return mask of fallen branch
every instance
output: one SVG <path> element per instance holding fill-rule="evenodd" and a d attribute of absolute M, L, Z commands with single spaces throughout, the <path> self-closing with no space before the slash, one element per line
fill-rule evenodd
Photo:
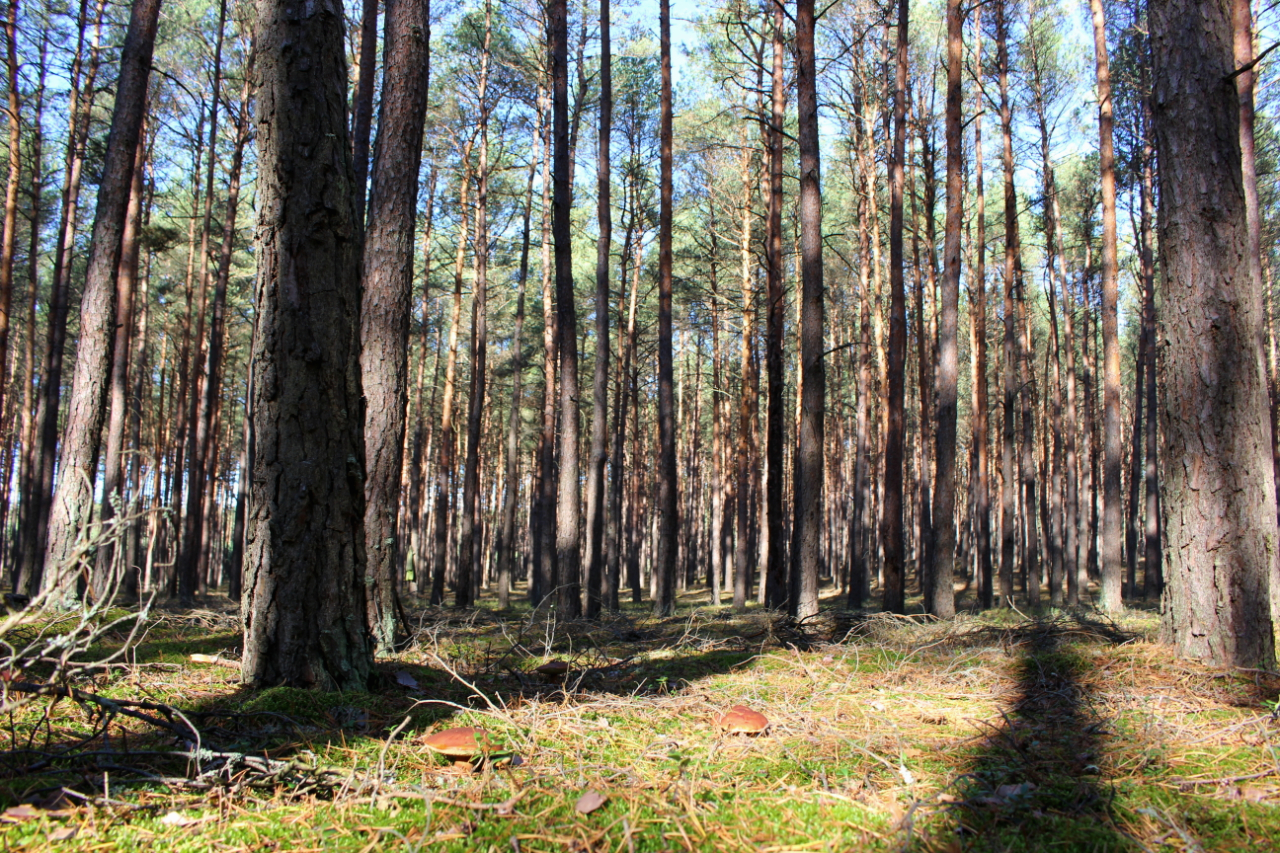
<path fill-rule="evenodd" d="M 190 655 L 190 660 L 195 663 L 210 664 L 238 670 L 242 667 L 239 660 L 224 658 L 219 655 L 210 655 L 195 653 Z"/>

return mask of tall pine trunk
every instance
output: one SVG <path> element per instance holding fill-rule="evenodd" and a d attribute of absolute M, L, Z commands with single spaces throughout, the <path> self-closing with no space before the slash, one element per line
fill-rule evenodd
<path fill-rule="evenodd" d="M 567 0 L 551 0 L 548 10 L 551 55 L 554 153 L 553 160 L 553 226 L 555 264 L 556 328 L 559 382 L 559 466 L 555 505 L 556 509 L 555 555 L 558 576 L 556 584 L 557 604 L 561 618 L 575 618 L 581 614 L 579 530 L 580 516 L 579 476 L 579 394 L 577 321 L 572 264 L 571 225 L 572 188 L 568 106 L 567 34 Z"/>
<path fill-rule="evenodd" d="M 398 528 L 408 387 L 408 341 L 413 281 L 414 228 L 429 79 L 430 0 L 390 0 L 386 7 L 384 77 L 362 268 L 361 345 L 361 373 L 365 407 L 364 441 L 366 465 L 365 481 L 366 619 L 379 651 L 391 650 L 395 638 L 397 590 L 395 583 L 402 532 Z"/>
<path fill-rule="evenodd" d="M 817 615 L 819 602 L 819 574 L 822 562 L 823 492 L 825 440 L 824 293 L 822 247 L 822 210 L 817 90 L 816 73 L 814 0 L 797 0 L 797 50 L 800 174 L 801 272 L 800 339 L 801 404 L 796 453 L 794 537 L 798 551 L 793 556 L 790 613 L 800 620 Z"/>
<path fill-rule="evenodd" d="M 1249 259 L 1249 226 L 1239 143 L 1240 100 L 1234 86 L 1223 85 L 1235 69 L 1232 46 L 1231 0 L 1170 0 L 1150 6 L 1154 82 L 1152 102 L 1157 149 L 1160 153 L 1160 254 L 1168 288 L 1162 301 L 1166 402 L 1161 408 L 1167 459 L 1190 461 L 1167 466 L 1163 484 L 1165 528 L 1169 544 L 1163 614 L 1164 633 L 1181 655 L 1219 665 L 1271 667 L 1275 658 L 1273 623 L 1280 567 L 1263 338 L 1266 330 L 1262 288 Z"/>
<path fill-rule="evenodd" d="M 54 573 L 45 575 L 44 586 L 63 603 L 75 595 L 84 549 L 81 538 L 88 533 L 93 509 L 94 484 L 107 399 L 115 322 L 116 282 L 137 146 L 140 139 L 161 0 L 140 0 L 132 6 L 129 26 L 122 51 L 112 121 L 101 179 L 81 306 L 81 323 L 67 425 L 63 432 L 63 451 L 56 494 L 51 509 L 45 563 Z"/>
<path fill-rule="evenodd" d="M 593 382 L 593 409 L 590 456 L 586 483 L 587 573 L 587 617 L 594 618 L 600 614 L 604 595 L 605 468 L 607 459 L 608 422 L 607 413 L 609 364 L 610 258 L 611 245 L 610 150 L 612 123 L 612 92 L 610 22 L 610 0 L 600 0 L 600 120 L 597 185 L 597 217 L 599 232 L 597 242 L 595 317 L 596 352 Z"/>
<path fill-rule="evenodd" d="M 883 566 L 884 610 L 897 613 L 905 612 L 904 470 L 905 420 L 906 325 L 903 236 L 903 203 L 908 63 L 908 28 L 909 0 L 899 0 L 897 26 L 893 120 L 893 148 L 890 163 L 890 322 L 886 372 L 888 387 L 886 440 L 884 456 L 882 519 L 884 559 Z"/>
<path fill-rule="evenodd" d="M 766 538 L 762 583 L 763 603 L 769 608 L 781 608 L 787 601 L 787 584 L 783 530 L 783 507 L 785 416 L 784 386 L 785 372 L 783 343 L 785 309 L 782 224 L 784 124 L 785 120 L 784 13 L 782 0 L 773 0 L 773 58 L 771 118 L 768 130 L 769 180 L 766 256 L 767 270 L 766 343 L 767 387 L 765 517 Z"/>
<path fill-rule="evenodd" d="M 678 508 L 679 498 L 676 450 L 672 332 L 672 236 L 673 214 L 672 86 L 669 0 L 660 0 L 660 47 L 661 59 L 660 132 L 659 297 L 658 322 L 658 411 L 659 457 L 657 513 L 658 517 L 658 542 L 654 569 L 657 592 L 653 612 L 659 616 L 670 616 L 675 610 L 675 585 L 678 560 Z"/>
<path fill-rule="evenodd" d="M 963 16 L 960 0 L 948 0 L 947 5 L 946 183 L 946 209 L 938 343 L 937 380 L 938 389 L 936 443 L 936 489 L 934 494 L 932 568 L 926 575 L 931 581 L 925 600 L 928 611 L 942 618 L 952 618 L 955 612 L 954 575 L 956 540 L 955 506 L 956 502 L 956 458 L 958 403 L 958 318 L 961 265 L 961 232 L 963 212 L 963 178 L 961 65 L 963 48 Z"/>
<path fill-rule="evenodd" d="M 478 506 L 480 485 L 480 451 L 487 375 L 489 224 L 489 109 L 488 98 L 492 28 L 491 2 L 486 2 L 480 77 L 478 90 L 480 147 L 477 175 L 477 206 L 476 211 L 469 386 L 466 454 L 463 502 L 459 540 L 458 577 L 454 602 L 460 607 L 473 605 L 480 580 L 483 527 Z"/>
<path fill-rule="evenodd" d="M 246 683 L 363 691 L 368 685 L 374 646 L 365 617 L 364 452 L 359 352 L 360 302 L 359 239 L 346 120 L 346 83 L 342 7 L 334 1 L 259 0 L 256 32 L 259 88 L 256 115 L 259 155 L 256 314 L 251 356 L 252 469 L 242 611 L 245 638 L 241 677 Z"/>
<path fill-rule="evenodd" d="M 1116 183 L 1113 138 L 1113 108 L 1103 0 L 1090 0 L 1095 46 L 1095 68 L 1098 96 L 1100 145 L 1099 149 L 1102 197 L 1102 314 L 1104 407 L 1103 438 L 1103 516 L 1101 552 L 1101 584 L 1098 604 L 1104 611 L 1115 612 L 1123 608 L 1121 595 L 1122 569 L 1121 553 L 1122 531 L 1121 477 L 1122 457 L 1122 436 L 1120 390 L 1120 358 L 1118 334 L 1118 270 L 1116 210 Z"/>

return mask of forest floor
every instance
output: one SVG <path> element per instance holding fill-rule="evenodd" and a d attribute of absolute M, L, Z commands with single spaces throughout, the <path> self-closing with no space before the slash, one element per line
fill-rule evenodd
<path fill-rule="evenodd" d="M 129 648 L 109 666 L 80 671 L 72 698 L 31 697 L 9 712 L 0 735 L 0 833 L 5 849 L 221 851 L 225 850 L 602 851 L 1145 851 L 1280 850 L 1280 724 L 1274 712 L 1280 677 L 1271 672 L 1215 670 L 1176 660 L 1155 641 L 1156 617 L 1138 610 L 1113 621 L 1092 611 L 992 612 L 944 621 L 830 610 L 804 625 L 765 611 L 708 607 L 705 593 L 684 596 L 677 617 L 658 621 L 638 604 L 600 621 L 557 622 L 547 611 L 417 609 L 413 636 L 403 651 L 378 663 L 382 688 L 367 694 L 323 694 L 285 688 L 247 691 L 227 663 L 194 663 L 191 654 L 237 657 L 241 641 L 234 606 L 211 598 L 200 611 L 154 611 L 130 643 L 123 625 L 96 640 L 86 657 Z M 476 764 L 452 765 L 421 744 L 425 735 L 455 725 L 488 731 L 492 752 Z M 766 714 L 771 726 L 758 737 L 722 734 L 717 715 L 739 703 Z M 554 658 L 572 666 L 563 683 L 545 683 L 533 668 Z"/>

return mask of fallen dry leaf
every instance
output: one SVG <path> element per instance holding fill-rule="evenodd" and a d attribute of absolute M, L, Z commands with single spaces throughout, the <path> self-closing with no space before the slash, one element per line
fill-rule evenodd
<path fill-rule="evenodd" d="M 31 805 L 23 804 L 7 808 L 0 816 L 7 820 L 16 822 L 38 818 L 43 812 Z"/>
<path fill-rule="evenodd" d="M 174 811 L 170 811 L 160 818 L 160 823 L 169 826 L 185 827 L 199 822 L 197 819 L 191 818 L 179 812 Z"/>
<path fill-rule="evenodd" d="M 607 801 L 608 797 L 594 791 L 589 790 L 578 799 L 575 807 L 576 811 L 582 814 L 589 814 L 603 806 Z"/>

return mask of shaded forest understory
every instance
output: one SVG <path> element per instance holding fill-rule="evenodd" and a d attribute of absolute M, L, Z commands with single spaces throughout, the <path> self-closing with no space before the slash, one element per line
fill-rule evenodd
<path fill-rule="evenodd" d="M 68 684 L 81 692 L 79 701 L 36 698 L 10 716 L 3 737 L 0 832 L 8 849 L 320 850 L 345 849 L 576 851 L 743 850 L 1236 850 L 1280 847 L 1280 776 L 1275 709 L 1280 673 L 1218 670 L 1174 660 L 1153 639 L 1155 616 L 1133 610 L 1117 622 L 1085 610 L 1034 616 L 1006 610 L 952 621 L 829 610 L 803 624 L 771 612 L 708 607 L 702 592 L 681 597 L 676 616 L 660 620 L 638 605 L 597 621 L 557 622 L 553 610 L 427 609 L 411 613 L 412 637 L 405 649 L 378 662 L 379 688 L 369 693 L 321 693 L 290 688 L 250 691 L 225 663 L 238 657 L 242 638 L 234 606 L 215 598 L 202 610 L 153 613 L 128 642 L 132 620 L 120 622 L 85 648 L 85 661 L 131 647 L 106 668 L 81 668 Z M 450 764 L 421 743 L 430 732 L 466 724 L 489 732 L 490 753 L 475 763 Z M 721 734 L 714 721 L 735 703 L 764 712 L 771 727 L 757 737 Z M 571 664 L 563 682 L 540 677 L 534 667 L 554 658 Z M 74 631 L 63 625 L 28 625 L 5 637 Z M 132 710 L 161 724 L 126 716 Z"/>

